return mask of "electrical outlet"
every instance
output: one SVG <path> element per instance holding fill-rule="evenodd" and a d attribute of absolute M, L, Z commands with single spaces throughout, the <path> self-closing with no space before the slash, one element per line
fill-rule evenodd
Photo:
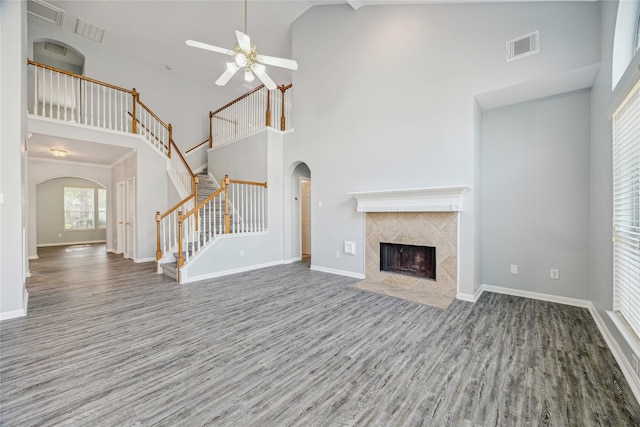
<path fill-rule="evenodd" d="M 335 254 L 335 258 L 338 259 L 340 258 L 340 251 L 336 251 Z"/>
<path fill-rule="evenodd" d="M 636 355 L 634 354 L 632 354 L 632 366 L 636 374 L 640 374 L 640 368 L 638 359 Z"/>
<path fill-rule="evenodd" d="M 510 273 L 514 275 L 517 275 L 518 273 L 518 265 L 513 264 L 511 265 L 510 266 Z"/>
<path fill-rule="evenodd" d="M 557 269 L 550 269 L 550 278 L 553 279 L 559 279 L 559 270 Z"/>
<path fill-rule="evenodd" d="M 240 250 L 240 257 L 244 257 L 245 256 L 245 252 L 244 250 Z"/>

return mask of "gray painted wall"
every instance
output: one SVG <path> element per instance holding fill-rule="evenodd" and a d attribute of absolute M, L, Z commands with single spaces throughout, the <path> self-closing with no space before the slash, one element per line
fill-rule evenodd
<path fill-rule="evenodd" d="M 304 160 L 313 173 L 312 243 L 313 265 L 341 271 L 363 274 L 364 215 L 356 213 L 355 202 L 347 193 L 358 191 L 457 185 L 469 185 L 473 190 L 464 198 L 464 211 L 461 216 L 460 291 L 472 295 L 478 286 L 476 253 L 479 238 L 477 164 L 474 152 L 478 147 L 475 95 L 546 78 L 599 62 L 599 5 L 595 3 L 529 3 L 381 6 L 360 8 L 356 11 L 345 5 L 312 8 L 293 24 L 293 56 L 301 66 L 294 74 L 294 96 L 297 148 L 285 152 L 285 165 Z M 540 53 L 511 63 L 505 63 L 504 48 L 506 41 L 539 29 L 542 45 Z M 354 257 L 334 257 L 345 240 L 355 240 L 358 254 Z M 329 22 L 332 31 L 325 31 Z"/>
<path fill-rule="evenodd" d="M 93 181 L 81 178 L 64 177 L 48 180 L 37 185 L 36 192 L 37 242 L 38 246 L 51 245 L 60 245 L 84 242 L 106 241 L 106 229 L 82 230 L 64 230 L 64 187 L 101 188 L 105 187 Z"/>
<path fill-rule="evenodd" d="M 54 121 L 31 119 L 29 125 L 32 132 L 93 142 L 131 148 L 136 154 L 125 157 L 123 166 L 114 165 L 111 179 L 113 187 L 110 192 L 115 201 L 116 183 L 132 177 L 136 177 L 136 216 L 135 220 L 136 238 L 135 261 L 146 261 L 155 260 L 156 236 L 156 228 L 155 215 L 156 211 L 164 212 L 168 207 L 168 184 L 166 168 L 166 158 L 151 146 L 139 136 L 131 134 L 106 132 L 88 127 L 72 126 Z M 107 244 L 110 249 L 114 249 L 113 239 L 110 243 L 108 238 L 115 239 L 115 234 L 114 214 L 109 222 L 107 234 Z M 63 168 L 61 176 L 70 175 L 65 173 Z M 87 178 L 85 174 L 78 176 Z"/>
<path fill-rule="evenodd" d="M 208 157 L 209 172 L 213 175 L 220 184 L 225 175 L 229 175 L 230 179 L 260 182 L 265 182 L 267 179 L 267 146 L 268 132 L 266 129 L 234 143 L 209 150 Z"/>
<path fill-rule="evenodd" d="M 2 197 L 0 208 L 0 319 L 25 315 L 27 296 L 25 281 L 27 261 L 26 222 L 27 209 L 25 208 L 27 195 L 26 180 L 26 108 L 18 108 L 26 103 L 26 2 L 2 1 L 0 5 L 0 193 Z"/>
<path fill-rule="evenodd" d="M 226 272 L 232 270 L 239 270 L 252 266 L 280 264 L 284 262 L 284 238 L 283 200 L 284 194 L 283 143 L 283 135 L 276 131 L 268 130 L 259 134 L 260 138 L 264 139 L 262 145 L 265 149 L 265 156 L 261 159 L 268 167 L 266 171 L 266 178 L 261 181 L 268 181 L 267 194 L 267 214 L 268 232 L 260 235 L 246 236 L 234 236 L 220 240 L 190 265 L 187 274 L 187 281 L 204 279 L 221 272 Z M 242 250 L 245 256 L 239 255 Z"/>
<path fill-rule="evenodd" d="M 84 74 L 89 77 L 129 89 L 135 88 L 140 94 L 140 99 L 164 121 L 173 124 L 173 139 L 183 152 L 209 137 L 208 112 L 214 107 L 213 100 L 217 100 L 215 106 L 224 104 L 219 90 L 194 83 L 178 76 L 160 67 L 156 67 L 137 61 L 133 58 L 120 55 L 92 41 L 79 37 L 69 30 L 55 27 L 30 18 L 28 28 L 29 52 L 33 52 L 33 42 L 45 39 L 58 40 L 76 49 L 85 56 Z"/>
<path fill-rule="evenodd" d="M 589 232 L 590 91 L 584 90 L 483 112 L 482 159 L 482 190 L 483 282 L 487 284 L 588 300 Z M 559 269 L 559 280 L 549 278 L 549 268 Z M 518 275 L 510 274 L 510 264 L 518 265 Z"/>

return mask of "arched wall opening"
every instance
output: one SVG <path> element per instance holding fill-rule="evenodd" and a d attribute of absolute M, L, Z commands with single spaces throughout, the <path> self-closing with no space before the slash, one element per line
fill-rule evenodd
<path fill-rule="evenodd" d="M 35 238 L 37 247 L 81 244 L 92 243 L 106 243 L 109 224 L 107 204 L 109 193 L 105 184 L 90 179 L 71 176 L 62 176 L 44 180 L 36 185 L 35 206 L 30 207 L 35 210 L 36 215 Z M 79 194 L 77 198 L 71 199 L 72 189 L 79 189 L 84 198 Z M 65 207 L 72 207 L 68 211 Z"/>
<path fill-rule="evenodd" d="M 34 40 L 33 47 L 33 57 L 34 61 L 76 74 L 82 75 L 84 71 L 85 57 L 82 53 L 67 44 L 56 40 L 46 39 Z"/>
<path fill-rule="evenodd" d="M 311 171 L 307 164 L 301 161 L 296 161 L 290 165 L 285 174 L 285 235 L 284 242 L 285 262 L 293 262 L 302 260 L 310 266 L 312 253 L 311 248 L 312 235 L 311 198 Z"/>

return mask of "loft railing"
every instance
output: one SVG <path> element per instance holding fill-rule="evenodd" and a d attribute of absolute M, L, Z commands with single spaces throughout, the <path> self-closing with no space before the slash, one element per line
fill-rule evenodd
<path fill-rule="evenodd" d="M 140 100 L 140 95 L 135 89 L 127 89 L 106 83 L 29 60 L 30 83 L 29 88 L 29 113 L 35 116 L 90 126 L 108 130 L 138 134 L 144 137 L 146 141 L 170 160 L 171 172 L 187 192 L 196 188 L 193 183 L 196 178 L 172 138 L 172 126 L 162 120 Z M 177 152 L 179 156 L 172 156 L 172 152 Z"/>
<path fill-rule="evenodd" d="M 292 84 L 280 86 L 273 90 L 268 90 L 265 86 L 261 85 L 215 111 L 209 113 L 210 124 L 209 129 L 210 136 L 209 141 L 209 148 L 226 144 L 256 132 L 266 127 L 270 127 L 284 131 L 291 128 L 291 92 L 287 90 L 292 88 Z M 279 120 L 272 120 L 272 117 L 279 115 Z"/>
<path fill-rule="evenodd" d="M 179 269 L 203 249 L 212 240 L 223 234 L 246 234 L 264 232 L 267 228 L 266 208 L 267 204 L 267 183 L 233 180 L 226 175 L 220 188 L 204 200 L 189 209 L 190 203 L 195 203 L 195 199 L 187 198 L 177 205 L 169 212 L 162 214 L 156 213 L 157 231 L 157 248 L 156 257 L 158 261 L 168 252 L 176 248 L 177 252 L 176 257 L 179 277 Z M 188 211 L 177 210 L 183 205 Z M 177 221 L 163 221 L 168 218 L 177 219 Z M 236 207 L 231 216 L 232 205 Z"/>

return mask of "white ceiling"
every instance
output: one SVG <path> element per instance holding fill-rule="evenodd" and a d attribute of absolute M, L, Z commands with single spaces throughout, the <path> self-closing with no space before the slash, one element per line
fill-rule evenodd
<path fill-rule="evenodd" d="M 134 149 L 106 144 L 102 144 L 72 139 L 55 137 L 47 135 L 33 133 L 27 140 L 27 153 L 30 158 L 46 159 L 53 161 L 67 161 L 101 165 L 112 165 L 122 158 L 131 153 Z M 68 155 L 63 158 L 56 157 L 51 154 L 50 149 L 61 149 L 67 151 Z"/>

